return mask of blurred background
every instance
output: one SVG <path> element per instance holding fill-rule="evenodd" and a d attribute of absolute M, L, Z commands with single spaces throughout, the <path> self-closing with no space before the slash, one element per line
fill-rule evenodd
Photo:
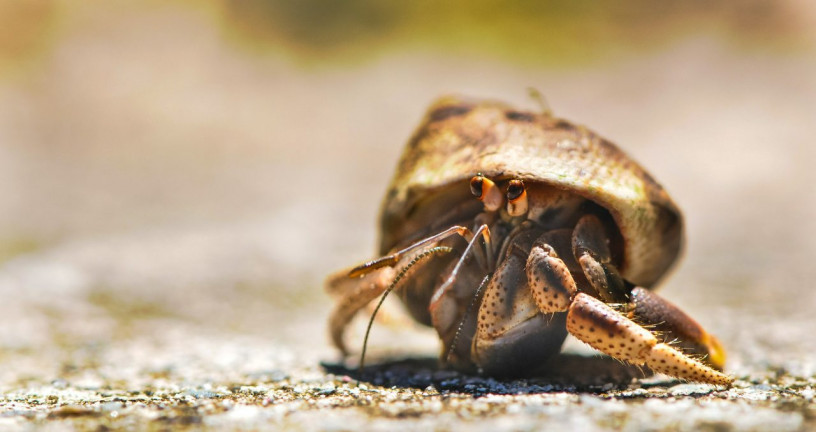
<path fill-rule="evenodd" d="M 60 379 L 93 387 L 142 379 L 210 379 L 218 374 L 251 374 L 337 358 L 324 333 L 330 303 L 321 286 L 328 272 L 373 257 L 378 207 L 402 147 L 431 101 L 448 92 L 497 99 L 535 110 L 526 88 L 540 89 L 557 115 L 588 125 L 640 161 L 671 193 L 687 216 L 687 256 L 661 291 L 722 338 L 731 353 L 729 369 L 747 375 L 771 366 L 806 375 L 816 372 L 814 329 L 816 234 L 814 107 L 816 100 L 816 5 L 805 0 L 652 2 L 522 1 L 381 2 L 376 0 L 75 2 L 1 0 L 0 5 L 0 297 L 0 387 L 5 390 Z M 427 332 L 417 344 L 432 355 L 438 349 Z M 396 330 L 375 330 L 386 347 Z"/>

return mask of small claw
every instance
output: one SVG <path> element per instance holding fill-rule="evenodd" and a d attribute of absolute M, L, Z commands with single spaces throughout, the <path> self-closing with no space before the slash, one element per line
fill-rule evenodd
<path fill-rule="evenodd" d="M 600 220 L 595 215 L 588 215 L 581 218 L 575 227 L 572 237 L 573 253 L 587 279 L 598 294 L 600 298 L 609 303 L 623 302 L 628 301 L 624 282 L 617 269 L 613 263 L 606 233 Z"/>
<path fill-rule="evenodd" d="M 586 253 L 578 257 L 578 261 L 587 279 L 603 300 L 609 302 L 613 302 L 614 300 L 609 289 L 607 274 L 602 264 L 596 260 L 590 255 Z"/>
<path fill-rule="evenodd" d="M 579 220 L 574 229 L 572 241 L 573 245 L 573 250 L 577 260 L 583 254 L 588 253 L 594 256 L 596 260 L 602 263 L 610 262 L 611 254 L 608 243 L 608 238 L 605 232 L 602 222 L 595 215 L 586 215 Z"/>
<path fill-rule="evenodd" d="M 577 291 L 576 284 L 564 261 L 560 259 L 553 248 L 548 244 L 534 246 L 526 264 L 526 274 L 531 293 L 536 304 L 542 312 L 547 313 L 566 311 L 570 304 L 570 299 Z"/>

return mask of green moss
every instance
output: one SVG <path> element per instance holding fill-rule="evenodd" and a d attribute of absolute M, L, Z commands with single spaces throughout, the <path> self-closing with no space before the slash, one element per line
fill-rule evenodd
<path fill-rule="evenodd" d="M 710 34 L 739 45 L 777 47 L 796 41 L 797 27 L 792 25 L 783 5 L 759 0 L 735 3 L 724 1 L 661 2 L 629 1 L 608 3 L 585 0 L 494 2 L 485 0 L 436 2 L 428 0 L 406 2 L 306 0 L 294 2 L 255 1 L 226 2 L 220 14 L 223 30 L 228 37 L 246 47 L 257 51 L 279 50 L 297 62 L 312 65 L 369 60 L 390 52 L 413 51 L 429 51 L 454 56 L 492 57 L 523 64 L 560 66 L 581 65 L 617 58 L 626 54 L 656 48 L 686 34 Z"/>

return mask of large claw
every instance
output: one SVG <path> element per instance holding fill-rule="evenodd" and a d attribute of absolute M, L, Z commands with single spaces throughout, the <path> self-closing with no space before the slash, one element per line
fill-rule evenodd
<path fill-rule="evenodd" d="M 604 303 L 588 295 L 581 293 L 576 296 L 568 311 L 567 322 L 567 330 L 579 339 L 593 347 L 615 358 L 635 364 L 646 364 L 655 371 L 687 380 L 722 385 L 730 385 L 733 379 L 686 355 L 663 343 L 659 343 L 656 337 L 649 331 L 619 313 Z"/>
<path fill-rule="evenodd" d="M 551 246 L 539 240 L 531 250 L 526 269 L 533 298 L 542 312 L 568 311 L 566 327 L 569 333 L 598 350 L 619 360 L 639 365 L 647 365 L 655 371 L 683 379 L 728 386 L 733 380 L 715 369 L 723 370 L 725 354 L 718 341 L 677 307 L 645 289 L 636 288 L 627 293 L 623 282 L 611 260 L 611 255 L 603 227 L 595 216 L 590 215 L 580 219 L 572 235 L 572 250 L 595 295 L 604 301 L 577 290 L 573 274 Z M 607 303 L 627 303 L 626 316 L 611 307 Z M 683 351 L 667 344 L 674 341 Z M 566 293 L 570 297 L 567 302 L 563 298 Z"/>

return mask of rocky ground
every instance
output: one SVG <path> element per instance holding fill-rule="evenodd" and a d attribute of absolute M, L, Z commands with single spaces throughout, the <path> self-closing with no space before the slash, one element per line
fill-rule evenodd
<path fill-rule="evenodd" d="M 24 74 L 5 77 L 0 87 L 0 430 L 78 430 L 139 429 L 444 430 L 757 430 L 794 431 L 816 429 L 816 321 L 815 314 L 816 207 L 812 110 L 816 95 L 816 56 L 803 47 L 779 52 L 734 45 L 713 36 L 683 37 L 663 48 L 586 68 L 519 67 L 480 57 L 406 51 L 343 67 L 304 67 L 273 56 L 257 56 L 231 47 L 204 16 L 170 8 L 156 12 L 88 14 L 42 53 Z M 370 258 L 376 238 L 375 214 L 401 146 L 433 97 L 449 92 L 497 98 L 534 109 L 525 88 L 540 88 L 558 115 L 584 123 L 621 145 L 668 188 L 687 216 L 687 257 L 661 290 L 719 337 L 729 352 L 727 371 L 737 378 L 732 388 L 684 383 L 622 365 L 570 339 L 564 353 L 531 378 L 506 381 L 439 370 L 433 357 L 438 348 L 432 333 L 396 318 L 374 328 L 370 367 L 359 373 L 354 357 L 344 364 L 326 338 L 326 320 L 331 304 L 322 290 L 323 278 L 333 270 Z M 362 321 L 348 335 L 353 347 L 361 346 Z"/>

